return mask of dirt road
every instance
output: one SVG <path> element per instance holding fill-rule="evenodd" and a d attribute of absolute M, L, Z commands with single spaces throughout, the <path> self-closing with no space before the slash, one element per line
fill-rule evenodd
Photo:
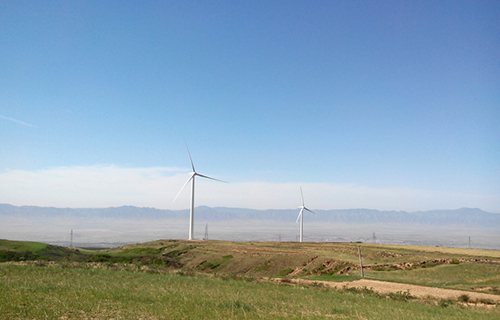
<path fill-rule="evenodd" d="M 469 296 L 470 300 L 475 300 L 486 299 L 497 302 L 500 302 L 500 296 L 498 295 L 477 292 L 438 288 L 407 284 L 365 279 L 358 280 L 350 282 L 340 282 L 318 281 L 299 279 L 287 279 L 286 281 L 290 280 L 294 283 L 298 283 L 311 284 L 315 282 L 328 286 L 336 288 L 341 288 L 345 286 L 349 287 L 362 288 L 366 287 L 380 293 L 384 294 L 409 291 L 410 294 L 417 297 L 424 297 L 429 296 L 447 299 L 456 299 L 460 296 L 465 294 Z M 281 279 L 274 279 L 274 281 L 284 281 Z"/>

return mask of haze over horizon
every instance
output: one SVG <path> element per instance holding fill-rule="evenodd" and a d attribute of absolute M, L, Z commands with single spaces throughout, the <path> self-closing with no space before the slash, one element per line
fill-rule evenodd
<path fill-rule="evenodd" d="M 195 167 L 199 173 L 230 182 L 226 184 L 200 179 L 196 181 L 196 206 L 231 207 L 258 209 L 291 209 L 301 205 L 299 186 L 303 189 L 306 206 L 313 210 L 360 208 L 415 211 L 469 207 L 500 214 L 500 3 L 493 1 L 384 1 L 332 1 L 174 2 L 92 1 L 80 2 L 0 1 L 0 86 L 0 203 L 73 208 L 98 208 L 128 205 L 176 210 L 189 208 L 189 190 L 172 201 L 192 171 L 183 139 L 188 143 Z"/>

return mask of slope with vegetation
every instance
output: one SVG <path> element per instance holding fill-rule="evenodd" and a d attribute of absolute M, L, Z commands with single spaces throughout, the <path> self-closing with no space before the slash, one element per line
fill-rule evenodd
<path fill-rule="evenodd" d="M 221 318 L 248 319 L 269 317 L 278 318 L 316 317 L 385 319 L 389 317 L 406 318 L 494 319 L 500 317 L 500 292 L 500 255 L 499 251 L 344 243 L 242 242 L 163 240 L 96 251 L 57 247 L 31 242 L 16 242 L 1 240 L 0 251 L 15 258 L 0 264 L 0 319 L 47 318 L 74 318 L 183 318 L 202 319 Z M 383 293 L 372 288 L 341 285 L 329 286 L 333 282 L 360 280 L 358 245 L 361 249 L 365 278 L 464 290 L 458 298 L 418 297 L 405 290 Z M 472 292 L 490 293 L 492 299 L 476 299 Z M 476 308 L 475 305 L 487 305 L 493 308 Z"/>

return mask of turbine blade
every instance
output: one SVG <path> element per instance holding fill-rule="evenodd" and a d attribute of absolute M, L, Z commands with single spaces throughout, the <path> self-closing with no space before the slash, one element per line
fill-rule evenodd
<path fill-rule="evenodd" d="M 302 208 L 297 218 L 296 223 L 298 222 L 300 218 L 303 213 L 304 208 L 303 210 Z"/>
<path fill-rule="evenodd" d="M 190 160 L 193 172 L 196 172 L 194 166 L 191 155 L 190 154 L 189 149 L 185 140 L 186 139 L 183 139 L 185 143 L 186 147 Z"/>
<path fill-rule="evenodd" d="M 195 174 L 192 174 L 191 176 L 182 187 L 174 199 L 173 202 L 175 202 L 175 201 L 180 194 L 188 183 L 194 178 Z"/>
<path fill-rule="evenodd" d="M 301 196 L 302 202 L 302 206 L 304 206 L 304 199 L 302 189 L 300 186 Z"/>
<path fill-rule="evenodd" d="M 228 183 L 225 181 L 217 179 L 207 176 L 196 173 L 195 174 L 195 175 L 205 178 L 221 182 Z"/>
<path fill-rule="evenodd" d="M 316 213 L 309 209 L 305 207 L 304 208 L 304 209 L 314 214 L 316 214 Z"/>

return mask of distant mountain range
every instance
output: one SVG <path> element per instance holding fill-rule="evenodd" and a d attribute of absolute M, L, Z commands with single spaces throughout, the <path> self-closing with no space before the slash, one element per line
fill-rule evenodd
<path fill-rule="evenodd" d="M 310 214 L 307 219 L 312 222 L 347 223 L 352 224 L 417 224 L 439 226 L 460 226 L 475 227 L 500 228 L 500 214 L 486 212 L 476 208 L 462 208 L 454 210 L 439 210 L 411 212 L 399 211 L 383 211 L 368 209 L 315 210 L 316 215 Z M 163 210 L 159 209 L 129 206 L 102 208 L 92 208 L 84 209 L 29 206 L 15 206 L 7 204 L 0 204 L 0 218 L 10 216 L 38 219 L 43 218 L 50 219 L 61 218 L 68 219 L 72 218 L 89 220 L 102 219 L 188 219 L 189 210 Z M 241 208 L 213 207 L 200 206 L 196 208 L 196 218 L 203 221 L 250 220 L 295 221 L 299 210 L 295 209 L 274 210 L 276 209 L 258 210 Z"/>

